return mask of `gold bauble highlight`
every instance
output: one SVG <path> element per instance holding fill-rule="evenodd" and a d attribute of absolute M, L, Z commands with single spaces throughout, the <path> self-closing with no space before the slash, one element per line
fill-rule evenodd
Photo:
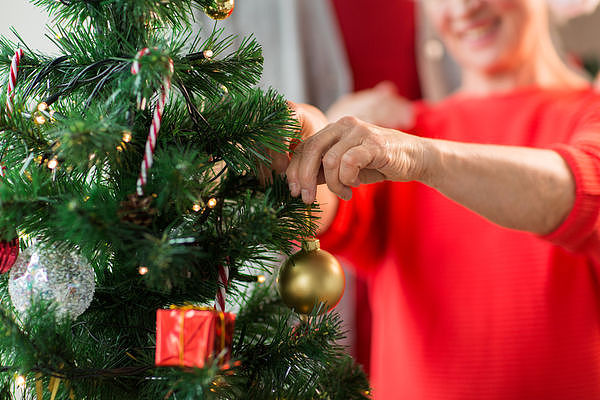
<path fill-rule="evenodd" d="M 232 13 L 234 9 L 235 4 L 234 0 L 215 0 L 214 5 L 206 7 L 204 12 L 211 18 L 217 20 L 222 20 L 228 18 Z"/>
<path fill-rule="evenodd" d="M 326 303 L 317 313 L 321 314 L 332 309 L 337 305 L 343 294 L 345 285 L 345 277 L 342 267 L 335 257 L 325 250 L 320 249 L 318 239 L 309 239 L 302 242 L 302 249 L 285 261 L 280 269 L 277 281 L 279 292 L 285 304 L 300 314 L 311 314 L 320 303 Z"/>

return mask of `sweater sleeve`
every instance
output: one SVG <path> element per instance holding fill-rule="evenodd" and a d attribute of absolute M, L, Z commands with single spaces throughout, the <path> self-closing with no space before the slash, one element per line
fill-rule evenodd
<path fill-rule="evenodd" d="M 557 229 L 544 237 L 546 239 L 571 251 L 584 254 L 600 265 L 600 222 L 599 218 L 600 210 L 600 117 L 595 112 L 592 117 L 584 118 L 571 141 L 564 144 L 556 144 L 550 148 L 561 155 L 569 167 L 575 180 L 576 193 L 574 206 L 568 216 Z"/>
<path fill-rule="evenodd" d="M 384 221 L 380 217 L 386 214 L 388 199 L 385 182 L 375 184 L 365 185 L 353 189 L 352 199 L 348 201 L 340 200 L 334 221 L 331 226 L 319 236 L 321 247 L 347 262 L 360 274 L 368 273 L 379 264 L 379 257 L 383 254 L 386 243 Z"/>

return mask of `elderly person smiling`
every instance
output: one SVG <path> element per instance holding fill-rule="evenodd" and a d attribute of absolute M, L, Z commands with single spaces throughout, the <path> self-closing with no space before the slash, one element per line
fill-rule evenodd
<path fill-rule="evenodd" d="M 413 103 L 414 125 L 401 131 L 380 127 L 349 116 L 327 125 L 323 113 L 309 106 L 296 105 L 305 140 L 296 150 L 288 164 L 276 159 L 279 170 L 286 170 L 291 193 L 309 203 L 318 198 L 324 208 L 321 240 L 324 247 L 355 265 L 366 277 L 370 286 L 373 315 L 372 378 L 375 399 L 600 399 L 600 98 L 585 80 L 568 69 L 559 58 L 550 41 L 546 3 L 541 0 L 427 0 L 428 14 L 451 52 L 462 68 L 462 86 L 456 94 L 436 105 Z"/>

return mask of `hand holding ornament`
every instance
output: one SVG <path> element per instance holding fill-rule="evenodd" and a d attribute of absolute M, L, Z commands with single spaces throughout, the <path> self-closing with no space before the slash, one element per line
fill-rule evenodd
<path fill-rule="evenodd" d="M 317 185 L 326 183 L 331 191 L 347 201 L 352 196 L 351 187 L 356 187 L 362 184 L 373 183 L 385 180 L 400 181 L 421 180 L 425 174 L 425 159 L 428 154 L 427 140 L 395 130 L 379 127 L 352 117 L 344 117 L 338 121 L 330 124 L 300 144 L 291 160 L 286 172 L 290 189 L 293 196 L 301 195 L 304 202 L 310 205 L 315 199 Z"/>
<path fill-rule="evenodd" d="M 352 195 L 351 187 L 387 180 L 399 182 L 404 181 L 418 181 L 438 191 L 442 194 L 494 223 L 504 227 L 545 235 L 556 229 L 573 208 L 575 194 L 575 184 L 571 171 L 563 158 L 553 150 L 516 146 L 467 143 L 446 140 L 423 138 L 367 123 L 354 117 L 344 117 L 311 136 L 297 148 L 287 169 L 288 185 L 293 196 L 301 195 L 304 202 L 310 204 L 315 200 L 317 185 L 326 183 L 330 191 L 343 199 L 348 200 Z"/>
<path fill-rule="evenodd" d="M 324 114 L 315 107 L 307 104 L 295 103 L 288 100 L 288 106 L 293 115 L 298 121 L 300 125 L 302 134 L 301 141 L 306 139 L 327 125 L 328 121 Z M 271 165 L 259 164 L 259 179 L 264 184 L 270 180 L 272 171 L 278 174 L 284 174 L 290 162 L 291 155 L 299 143 L 290 143 L 290 153 L 283 153 L 269 150 L 268 154 L 271 160 Z"/>

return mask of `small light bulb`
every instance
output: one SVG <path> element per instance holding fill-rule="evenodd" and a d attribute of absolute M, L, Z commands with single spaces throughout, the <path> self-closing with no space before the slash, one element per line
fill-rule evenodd
<path fill-rule="evenodd" d="M 193 205 L 192 209 L 194 212 L 198 212 L 202 210 L 202 206 L 201 205 L 196 203 L 196 204 Z"/>
<path fill-rule="evenodd" d="M 15 378 L 15 384 L 19 387 L 24 387 L 26 384 L 26 378 L 22 375 L 17 375 Z"/>
<path fill-rule="evenodd" d="M 123 147 L 120 145 L 119 144 L 116 148 L 118 152 L 122 152 L 123 151 Z"/>
<path fill-rule="evenodd" d="M 217 200 L 214 198 L 212 198 L 208 200 L 207 205 L 208 207 L 212 209 L 213 208 L 217 205 Z"/>
<path fill-rule="evenodd" d="M 45 123 L 46 122 L 46 118 L 43 115 L 39 114 L 34 117 L 34 122 L 39 125 L 41 125 Z"/>
<path fill-rule="evenodd" d="M 208 49 L 203 51 L 203 55 L 206 59 L 210 59 L 212 58 L 214 54 L 212 50 Z"/>
<path fill-rule="evenodd" d="M 132 135 L 130 131 L 124 131 L 123 133 L 122 140 L 123 142 L 128 143 L 131 141 L 132 137 Z"/>
<path fill-rule="evenodd" d="M 147 267 L 143 266 L 139 267 L 138 270 L 139 274 L 143 276 L 143 275 L 147 274 L 149 270 L 148 269 Z"/>
<path fill-rule="evenodd" d="M 266 277 L 263 275 L 258 275 L 257 278 L 257 282 L 261 284 L 265 282 L 266 281 Z"/>
<path fill-rule="evenodd" d="M 58 162 L 56 158 L 53 159 L 48 161 L 47 167 L 52 170 L 53 170 L 58 166 Z"/>
<path fill-rule="evenodd" d="M 78 208 L 78 204 L 76 200 L 71 200 L 70 202 L 69 200 L 68 206 L 67 204 L 68 210 L 73 211 L 77 209 Z"/>
<path fill-rule="evenodd" d="M 48 104 L 44 102 L 42 102 L 38 104 L 37 109 L 38 111 L 42 112 L 47 110 L 48 106 Z"/>

